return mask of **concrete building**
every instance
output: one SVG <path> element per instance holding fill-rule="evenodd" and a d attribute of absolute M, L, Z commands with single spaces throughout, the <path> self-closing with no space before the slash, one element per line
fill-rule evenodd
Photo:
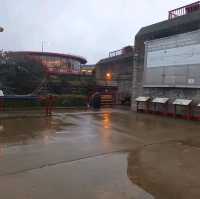
<path fill-rule="evenodd" d="M 95 74 L 95 65 L 81 65 L 80 71 L 82 75 L 94 76 Z"/>
<path fill-rule="evenodd" d="M 135 110 L 135 98 L 139 96 L 162 97 L 167 97 L 172 100 L 176 98 L 185 98 L 192 99 L 195 101 L 200 101 L 200 3 L 198 2 L 170 11 L 169 14 L 169 19 L 143 28 L 138 32 L 135 38 L 135 49 L 133 69 L 132 100 L 132 109 Z"/>
<path fill-rule="evenodd" d="M 109 88 L 115 90 L 116 92 L 117 103 L 118 103 L 125 98 L 131 97 L 132 78 L 133 68 L 133 59 L 134 49 L 132 46 L 128 46 L 120 50 L 114 51 L 109 53 L 109 57 L 101 60 L 96 64 L 96 69 L 95 74 L 96 72 L 96 78 L 97 86 Z"/>
<path fill-rule="evenodd" d="M 57 53 L 49 52 L 39 52 L 23 51 L 19 51 L 17 52 L 9 52 L 8 54 L 13 57 L 20 58 L 20 57 L 26 59 L 32 60 L 37 62 L 41 64 L 42 65 L 45 72 L 49 75 L 59 75 L 76 74 L 80 74 L 81 66 L 83 64 L 87 63 L 87 61 L 85 58 L 78 56 L 74 55 Z"/>

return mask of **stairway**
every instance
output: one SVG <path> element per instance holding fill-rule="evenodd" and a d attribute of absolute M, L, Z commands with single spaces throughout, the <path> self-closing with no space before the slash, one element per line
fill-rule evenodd
<path fill-rule="evenodd" d="M 101 107 L 109 107 L 113 106 L 114 102 L 113 95 L 111 94 L 101 94 L 100 97 L 101 103 Z"/>

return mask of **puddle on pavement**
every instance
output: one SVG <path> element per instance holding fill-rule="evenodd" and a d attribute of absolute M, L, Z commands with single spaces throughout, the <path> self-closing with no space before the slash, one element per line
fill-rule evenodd
<path fill-rule="evenodd" d="M 136 140 L 143 142 L 154 142 L 162 140 L 171 139 L 180 139 L 180 137 L 189 140 L 191 144 L 197 145 L 199 143 L 190 140 L 190 136 L 198 136 L 198 132 L 200 131 L 200 126 L 198 122 L 189 122 L 180 120 L 176 120 L 169 118 L 165 118 L 142 114 L 135 114 L 131 112 L 127 111 L 118 111 L 113 112 L 108 110 L 102 113 L 97 113 L 95 112 L 91 113 L 73 112 L 75 113 L 70 115 L 58 113 L 59 114 L 51 118 L 42 117 L 38 118 L 5 119 L 0 120 L 0 144 L 11 144 L 17 143 L 26 144 L 32 141 L 37 140 L 41 140 L 45 137 L 49 136 L 49 137 L 53 138 L 56 134 L 60 136 L 65 135 L 63 134 L 74 136 L 80 134 L 82 135 L 87 134 L 93 134 L 97 132 L 105 138 L 110 136 L 115 132 L 126 135 L 131 136 Z"/>
<path fill-rule="evenodd" d="M 200 128 L 200 122 L 196 121 L 188 121 L 177 119 L 158 116 L 146 114 L 137 114 L 128 111 L 124 112 L 120 112 L 110 113 L 109 112 L 104 114 L 94 115 L 95 122 L 97 122 L 105 128 L 109 128 L 118 132 L 132 136 L 138 139 L 147 143 L 158 142 L 164 140 L 168 140 L 189 139 L 190 137 L 199 136 Z"/>
<path fill-rule="evenodd" d="M 148 192 L 155 196 L 155 198 L 170 199 L 175 199 L 179 198 L 184 199 L 193 199 L 200 198 L 200 174 L 199 170 L 200 158 L 200 148 L 192 147 L 180 142 L 171 142 L 173 143 L 160 144 L 156 144 L 145 148 L 139 151 L 129 153 L 128 158 L 128 175 L 130 180 L 134 183 L 141 187 Z"/>
<path fill-rule="evenodd" d="M 10 145 L 19 144 L 24 145 L 29 144 L 35 141 L 45 140 L 48 137 L 53 137 L 56 133 L 58 131 L 64 127 L 74 125 L 71 123 L 63 122 L 62 120 L 54 118 L 40 117 L 36 117 L 34 118 L 25 118 L 5 119 L 1 119 L 0 122 L 0 145 L 4 144 L 6 145 Z"/>

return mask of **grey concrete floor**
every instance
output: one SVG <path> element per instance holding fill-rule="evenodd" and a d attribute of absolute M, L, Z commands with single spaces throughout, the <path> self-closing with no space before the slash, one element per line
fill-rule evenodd
<path fill-rule="evenodd" d="M 200 122 L 195 122 L 142 114 L 137 114 L 127 110 L 110 109 L 106 109 L 97 112 L 91 111 L 56 112 L 53 117 L 25 117 L 21 118 L 15 117 L 4 119 L 0 118 L 0 198 L 5 199 L 41 199 L 45 198 L 52 199 L 56 198 L 61 199 L 71 198 L 74 199 L 84 198 L 101 199 L 120 198 L 129 199 L 150 199 L 154 198 L 169 199 L 177 199 L 200 198 Z"/>

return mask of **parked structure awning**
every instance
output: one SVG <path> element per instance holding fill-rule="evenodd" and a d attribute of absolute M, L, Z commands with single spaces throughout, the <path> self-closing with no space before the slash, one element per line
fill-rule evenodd
<path fill-rule="evenodd" d="M 147 97 L 141 96 L 137 98 L 136 97 L 136 102 L 146 102 L 150 100 L 150 97 Z"/>
<path fill-rule="evenodd" d="M 158 98 L 155 98 L 151 101 L 154 103 L 166 104 L 169 100 L 169 98 L 162 98 L 156 97 Z"/>
<path fill-rule="evenodd" d="M 4 94 L 2 90 L 0 90 L 0 96 L 4 96 Z"/>
<path fill-rule="evenodd" d="M 177 99 L 172 103 L 175 105 L 188 106 L 192 103 L 192 100 L 184 99 Z"/>

